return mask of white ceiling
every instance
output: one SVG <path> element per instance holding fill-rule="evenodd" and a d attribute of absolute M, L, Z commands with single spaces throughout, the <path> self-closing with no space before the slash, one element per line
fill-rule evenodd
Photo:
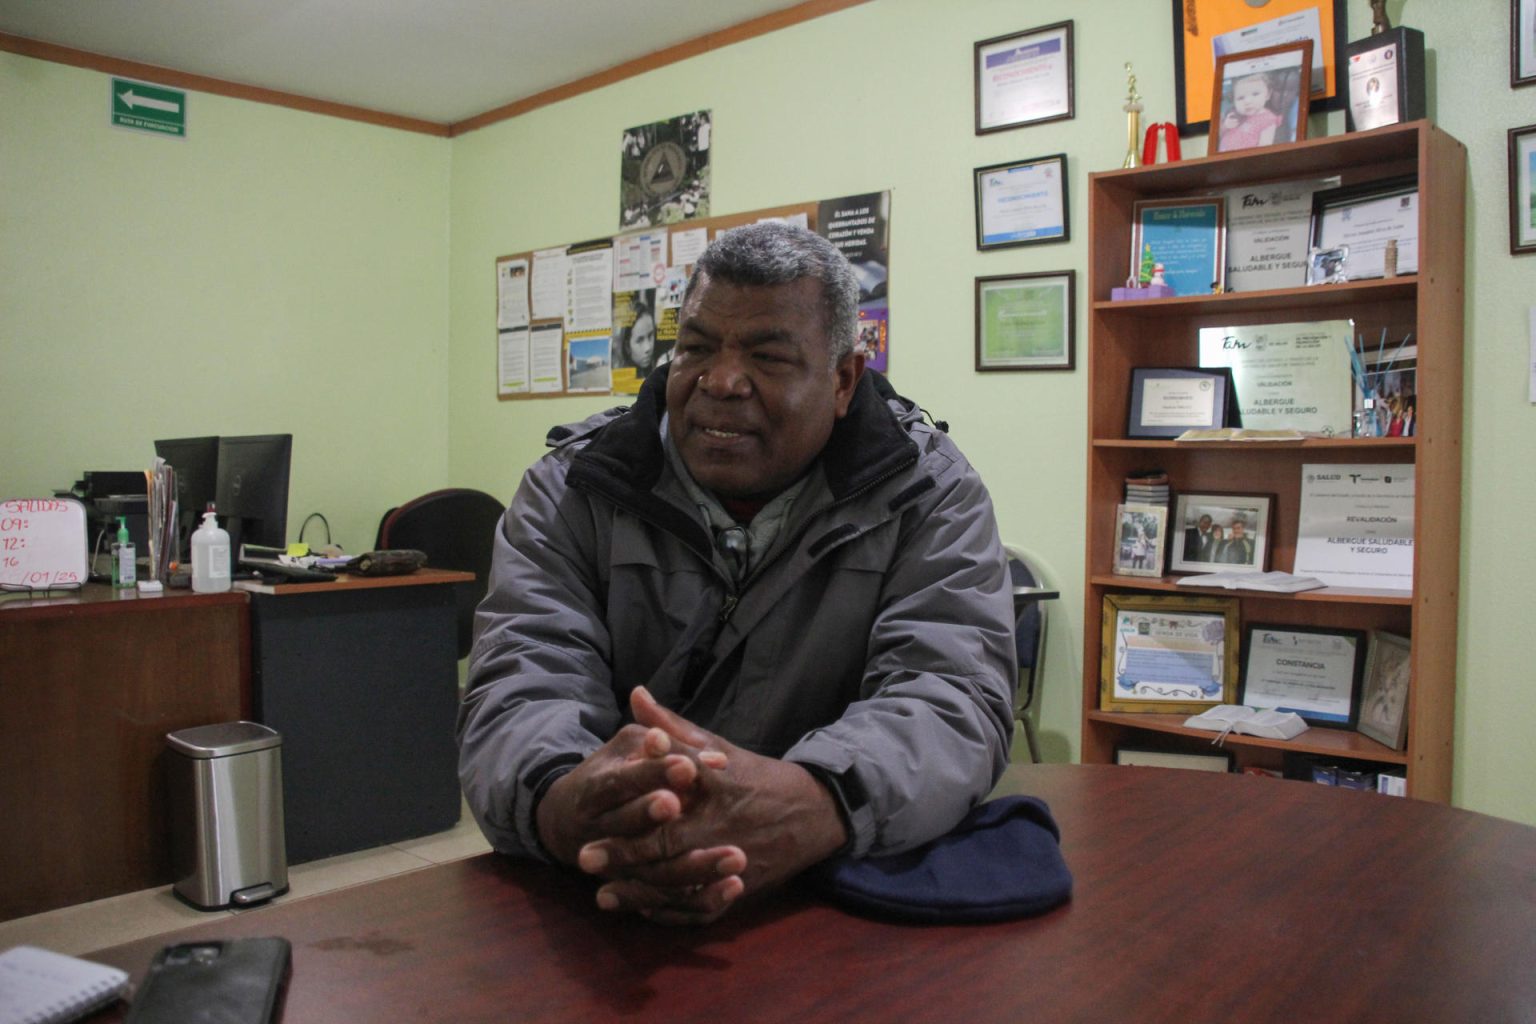
<path fill-rule="evenodd" d="M 0 0 L 0 32 L 122 59 L 443 124 L 454 123 L 668 47 L 795 5 L 791 0 L 317 0 Z"/>

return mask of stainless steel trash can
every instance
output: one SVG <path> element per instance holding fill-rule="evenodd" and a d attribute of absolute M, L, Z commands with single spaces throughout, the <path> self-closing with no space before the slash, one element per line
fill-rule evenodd
<path fill-rule="evenodd" d="M 204 910 L 252 905 L 288 891 L 282 799 L 281 736 L 275 730 L 257 723 L 241 721 L 184 729 L 168 734 L 174 892 L 187 902 Z"/>

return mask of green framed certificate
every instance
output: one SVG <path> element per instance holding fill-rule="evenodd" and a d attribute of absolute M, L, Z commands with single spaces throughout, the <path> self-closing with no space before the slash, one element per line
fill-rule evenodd
<path fill-rule="evenodd" d="M 1075 270 L 979 277 L 975 281 L 975 308 L 976 330 L 975 367 L 977 371 L 1029 370 L 1073 370 L 1075 362 Z"/>

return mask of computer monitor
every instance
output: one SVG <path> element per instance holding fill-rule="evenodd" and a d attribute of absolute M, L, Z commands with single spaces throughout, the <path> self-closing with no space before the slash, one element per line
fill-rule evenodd
<path fill-rule="evenodd" d="M 232 552 L 238 557 L 241 543 L 280 548 L 286 546 L 286 526 L 292 434 L 225 437 L 219 439 L 215 502 L 221 525 L 229 533 Z"/>
<path fill-rule="evenodd" d="M 154 444 L 156 455 L 164 460 L 175 470 L 178 511 L 178 550 L 182 558 L 190 559 L 190 536 L 197 528 L 208 504 L 216 500 L 217 470 L 220 438 L 216 436 L 156 440 Z"/>

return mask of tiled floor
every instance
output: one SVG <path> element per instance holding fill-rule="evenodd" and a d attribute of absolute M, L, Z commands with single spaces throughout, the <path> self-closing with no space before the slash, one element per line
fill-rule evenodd
<path fill-rule="evenodd" d="M 236 911 L 198 911 L 181 902 L 167 886 L 0 922 L 0 951 L 21 944 L 38 946 L 66 954 L 75 955 L 217 919 L 222 914 L 261 913 L 262 906 Z M 489 847 L 466 809 L 456 827 L 444 832 L 388 846 L 293 866 L 289 871 L 290 891 L 265 906 L 283 903 L 425 867 L 487 852 Z"/>

